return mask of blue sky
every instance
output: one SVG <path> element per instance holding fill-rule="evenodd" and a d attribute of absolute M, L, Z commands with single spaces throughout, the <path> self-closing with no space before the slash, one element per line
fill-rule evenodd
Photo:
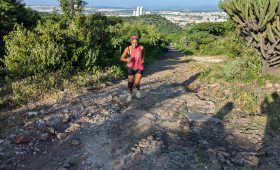
<path fill-rule="evenodd" d="M 217 5 L 220 0 L 87 0 L 85 1 L 89 4 L 87 5 L 92 7 L 96 6 L 97 7 L 101 6 L 120 7 L 133 7 L 139 5 L 144 5 L 144 7 L 182 7 L 203 6 L 217 6 Z M 23 2 L 27 5 L 59 5 L 58 0 L 24 0 Z"/>

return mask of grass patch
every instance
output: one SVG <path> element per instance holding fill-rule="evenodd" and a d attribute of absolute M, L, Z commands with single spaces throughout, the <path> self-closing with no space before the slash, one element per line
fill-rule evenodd
<path fill-rule="evenodd" d="M 262 113 L 264 109 L 261 109 L 262 104 L 267 100 L 270 101 L 271 95 L 271 90 L 276 90 L 275 88 L 273 89 L 266 88 L 267 81 L 274 83 L 279 83 L 279 79 L 277 75 L 263 75 L 258 71 L 260 67 L 256 67 L 253 63 L 254 59 L 238 58 L 233 63 L 231 59 L 225 63 L 213 64 L 207 64 L 201 65 L 195 64 L 195 67 L 198 67 L 202 70 L 199 79 L 203 84 L 211 84 L 218 83 L 222 85 L 222 89 L 219 91 L 229 90 L 232 94 L 228 97 L 235 103 L 236 107 L 245 112 L 253 114 Z M 276 106 L 270 107 L 270 110 L 280 110 L 280 106 Z M 216 94 L 216 92 L 214 89 L 209 93 Z M 267 94 L 269 94 L 270 97 L 267 97 Z M 212 97 L 218 97 L 216 95 Z"/>
<path fill-rule="evenodd" d="M 47 101 L 57 101 L 63 96 L 71 96 L 77 94 L 86 90 L 88 86 L 93 86 L 97 88 L 102 82 L 110 81 L 124 77 L 124 72 L 122 68 L 116 66 L 112 66 L 107 68 L 103 70 L 96 68 L 92 73 L 80 72 L 74 75 L 66 75 L 59 72 L 46 75 L 40 75 L 32 76 L 22 79 L 16 80 L 8 79 L 7 77 L 5 84 L 1 86 L 0 91 L 0 104 L 1 108 L 9 106 L 10 107 L 33 102 L 40 100 Z"/>
<path fill-rule="evenodd" d="M 251 90 L 236 88 L 234 88 L 233 91 L 233 98 L 235 102 L 239 107 L 241 109 L 244 111 L 246 111 L 252 113 L 257 113 L 258 111 L 258 96 L 255 95 Z"/>

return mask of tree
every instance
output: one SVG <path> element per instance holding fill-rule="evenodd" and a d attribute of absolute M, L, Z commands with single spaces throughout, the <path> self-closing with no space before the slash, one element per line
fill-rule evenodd
<path fill-rule="evenodd" d="M 60 0 L 60 5 L 62 10 L 67 17 L 71 19 L 69 20 L 73 20 L 73 19 L 77 14 L 82 12 L 84 8 L 84 7 L 87 3 L 85 1 L 81 0 Z"/>
<path fill-rule="evenodd" d="M 39 13 L 30 9 L 26 9 L 23 4 L 21 0 L 0 0 L 0 57 L 1 59 L 4 54 L 4 47 L 3 36 L 7 34 L 11 31 L 12 31 L 15 24 L 17 23 L 22 24 L 26 27 L 28 28 L 32 27 L 37 24 L 36 23 L 38 19 L 40 19 Z"/>

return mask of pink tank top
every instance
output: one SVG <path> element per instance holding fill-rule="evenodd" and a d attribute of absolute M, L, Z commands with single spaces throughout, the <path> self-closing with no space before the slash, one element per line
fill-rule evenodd
<path fill-rule="evenodd" d="M 142 52 L 140 46 L 136 48 L 131 48 L 129 45 L 128 49 L 129 47 L 129 53 L 131 57 L 131 62 L 128 63 L 128 67 L 131 68 L 135 69 L 144 70 L 144 65 L 141 61 L 143 57 L 142 54 Z"/>

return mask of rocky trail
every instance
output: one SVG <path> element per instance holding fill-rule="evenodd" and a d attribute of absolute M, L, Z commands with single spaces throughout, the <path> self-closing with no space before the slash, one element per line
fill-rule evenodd
<path fill-rule="evenodd" d="M 133 98 L 132 103 L 127 103 L 126 98 L 127 81 L 123 80 L 114 84 L 109 84 L 100 90 L 90 90 L 86 93 L 73 99 L 45 107 L 41 110 L 32 112 L 26 111 L 31 118 L 16 132 L 0 138 L 0 169 L 52 170 L 79 169 L 91 170 L 124 169 L 249 169 L 280 169 L 279 148 L 280 136 L 273 136 L 273 143 L 267 143 L 262 132 L 264 127 L 254 124 L 244 127 L 247 123 L 245 118 L 228 120 L 227 116 L 234 113 L 234 103 L 229 101 L 221 108 L 216 108 L 216 100 L 203 95 L 207 93 L 201 87 L 191 88 L 191 84 L 197 80 L 200 73 L 197 69 L 191 69 L 191 62 L 211 62 L 211 57 L 206 60 L 193 59 L 184 59 L 182 51 L 170 50 L 162 59 L 157 61 L 146 69 L 142 81 L 142 99 Z M 216 58 L 213 62 L 219 62 Z"/>

